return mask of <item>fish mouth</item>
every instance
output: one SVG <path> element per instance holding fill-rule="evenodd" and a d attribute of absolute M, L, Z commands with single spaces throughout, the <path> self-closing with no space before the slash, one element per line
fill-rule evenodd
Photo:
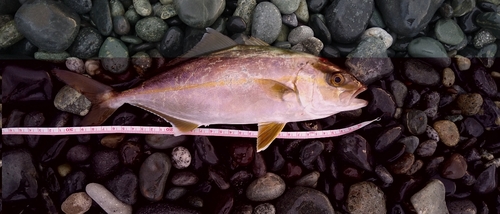
<path fill-rule="evenodd" d="M 362 86 L 354 92 L 353 97 L 357 97 L 358 95 L 368 89 L 367 88 L 366 86 Z"/>
<path fill-rule="evenodd" d="M 356 98 L 358 95 L 368 89 L 366 88 L 368 87 L 363 86 L 361 87 L 355 91 L 353 95 L 351 100 L 350 101 L 350 105 L 351 105 L 356 108 L 360 108 L 364 107 L 368 105 L 368 103 L 367 101 L 362 99 Z"/>

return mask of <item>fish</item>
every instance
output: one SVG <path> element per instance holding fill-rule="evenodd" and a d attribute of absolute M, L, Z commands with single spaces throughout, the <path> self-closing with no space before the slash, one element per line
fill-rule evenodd
<path fill-rule="evenodd" d="M 283 129 L 286 123 L 319 119 L 344 111 L 354 110 L 367 106 L 367 101 L 356 97 L 368 88 L 347 71 L 323 58 L 309 54 L 270 46 L 257 38 L 251 37 L 241 44 L 209 27 L 206 32 L 198 44 L 181 57 L 174 59 L 167 70 L 142 82 L 133 88 L 119 92 L 109 86 L 79 74 L 61 69 L 55 69 L 51 72 L 61 81 L 80 92 L 91 101 L 92 106 L 89 112 L 81 121 L 81 126 L 93 126 L 102 124 L 121 106 L 126 103 L 141 108 L 162 118 L 171 124 L 176 136 L 189 132 L 198 127 L 216 124 L 258 124 L 258 131 L 256 149 L 258 153 L 268 147 Z"/>

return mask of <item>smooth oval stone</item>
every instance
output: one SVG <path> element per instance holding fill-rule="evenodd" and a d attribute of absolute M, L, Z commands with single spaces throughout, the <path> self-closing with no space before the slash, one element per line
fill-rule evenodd
<path fill-rule="evenodd" d="M 492 165 L 487 168 L 483 171 L 477 176 L 477 180 L 473 187 L 474 192 L 478 193 L 479 194 L 487 194 L 493 192 L 498 185 L 498 176 L 496 172 L 496 167 Z"/>
<path fill-rule="evenodd" d="M 89 27 L 82 27 L 78 33 L 73 43 L 68 49 L 68 53 L 73 56 L 83 59 L 87 59 L 97 55 L 102 44 L 104 40 L 100 34 L 95 28 Z"/>
<path fill-rule="evenodd" d="M 310 213 L 325 214 L 334 213 L 334 210 L 327 196 L 322 193 L 321 192 L 311 188 L 297 186 L 289 190 L 281 197 L 277 200 L 276 205 L 276 213 Z"/>
<path fill-rule="evenodd" d="M 323 151 L 324 149 L 324 144 L 319 141 L 313 141 L 301 147 L 299 154 L 299 160 L 305 167 L 309 169 L 314 169 L 313 165 L 318 157 Z"/>
<path fill-rule="evenodd" d="M 132 214 L 132 207 L 129 205 L 124 203 L 119 200 L 108 190 L 102 185 L 97 183 L 88 183 L 85 189 L 86 193 L 105 211 L 108 213 L 115 213 Z"/>
<path fill-rule="evenodd" d="M 50 52 L 60 52 L 66 50 L 74 40 L 78 32 L 80 24 L 80 18 L 77 14 L 60 2 L 52 1 L 32 1 L 22 5 L 16 13 L 15 18 L 16 26 L 17 30 L 36 46 L 43 50 Z"/>
<path fill-rule="evenodd" d="M 311 13 L 320 13 L 323 8 L 327 5 L 328 1 L 326 0 L 307 0 L 307 2 L 308 8 Z"/>
<path fill-rule="evenodd" d="M 400 35 L 407 37 L 415 37 L 420 31 L 426 27 L 431 20 L 434 14 L 445 0 L 428 0 L 417 2 L 410 0 L 375 0 L 377 6 L 383 16 L 385 22 L 390 30 Z"/>
<path fill-rule="evenodd" d="M 128 59 L 129 55 L 128 50 L 124 43 L 120 40 L 113 37 L 108 37 L 103 43 L 100 49 L 98 54 L 101 59 L 102 66 L 106 70 L 117 74 L 125 72 L 128 67 Z"/>
<path fill-rule="evenodd" d="M 433 213 L 448 213 L 445 200 L 445 188 L 442 182 L 436 179 L 432 179 L 427 185 L 412 196 L 411 196 L 410 200 L 416 211 L 422 213 L 426 212 Z M 428 209 L 431 208 L 431 210 Z"/>
<path fill-rule="evenodd" d="M 386 184 L 392 184 L 394 180 L 393 176 L 392 176 L 386 168 L 381 165 L 377 165 L 379 166 L 376 166 L 374 171 L 377 176 Z"/>
<path fill-rule="evenodd" d="M 409 153 L 414 153 L 417 147 L 419 146 L 420 142 L 419 138 L 415 136 L 407 136 L 409 137 L 404 137 L 398 140 L 397 142 L 406 145 L 406 147 L 405 151 Z"/>
<path fill-rule="evenodd" d="M 456 200 L 448 201 L 447 204 L 448 211 L 453 214 L 457 213 L 468 214 L 473 214 L 477 213 L 477 209 L 476 207 L 472 201 L 467 199 L 458 199 L 460 200 Z"/>
<path fill-rule="evenodd" d="M 226 1 L 222 0 L 174 0 L 175 7 L 178 15 L 181 20 L 187 25 L 194 28 L 204 28 L 212 25 L 221 14 L 224 10 Z"/>
<path fill-rule="evenodd" d="M 107 36 L 110 35 L 113 29 L 113 24 L 111 15 L 111 11 L 109 3 L 109 0 L 94 0 L 92 8 L 90 12 L 90 16 L 92 20 L 95 24 L 98 30 L 103 36 Z"/>
<path fill-rule="evenodd" d="M 458 45 L 461 41 L 465 39 L 465 35 L 460 28 L 456 22 L 451 19 L 447 18 L 446 19 L 442 19 L 438 20 L 436 24 L 434 29 L 437 39 L 442 42 L 451 45 Z"/>
<path fill-rule="evenodd" d="M 460 17 L 458 17 L 457 21 L 460 27 L 463 31 L 463 32 L 467 34 L 470 33 L 477 31 L 480 27 L 477 25 L 476 21 L 476 17 L 481 13 L 483 13 L 483 11 L 482 11 L 476 7 L 473 7 L 472 11 Z"/>
<path fill-rule="evenodd" d="M 194 146 L 199 155 L 203 162 L 213 165 L 218 164 L 219 160 L 215 152 L 215 150 L 212 144 L 209 139 L 205 136 L 196 136 L 194 142 Z"/>
<path fill-rule="evenodd" d="M 313 31 L 310 27 L 306 26 L 300 26 L 296 28 L 292 29 L 288 35 L 288 41 L 293 45 L 295 45 L 301 42 L 310 37 L 312 37 L 314 36 L 314 32 Z"/>
<path fill-rule="evenodd" d="M 254 201 L 266 201 L 275 199 L 282 195 L 285 190 L 286 185 L 282 178 L 277 175 L 273 173 L 268 172 L 264 176 L 252 181 L 246 190 L 246 196 L 249 200 Z"/>
<path fill-rule="evenodd" d="M 377 152 L 381 152 L 385 150 L 394 142 L 401 136 L 403 130 L 403 126 L 397 126 L 386 129 L 385 131 L 384 131 L 378 136 L 374 145 L 374 147 Z"/>
<path fill-rule="evenodd" d="M 354 184 L 349 188 L 349 192 L 347 198 L 347 208 L 350 213 L 385 213 L 387 212 L 384 192 L 377 186 L 371 182 L 364 181 L 359 183 Z"/>
<path fill-rule="evenodd" d="M 182 41 L 184 36 L 184 33 L 179 27 L 176 26 L 169 28 L 165 33 L 163 37 L 160 42 L 159 52 L 165 57 L 170 58 L 172 58 L 180 56 L 183 52 L 183 45 Z"/>
<path fill-rule="evenodd" d="M 432 67 L 429 65 L 422 62 L 418 60 L 409 60 L 404 63 L 404 68 L 403 73 L 407 79 L 408 78 L 411 81 L 419 85 L 428 86 L 433 86 L 439 84 L 439 83 L 441 79 L 438 72 Z"/>
<path fill-rule="evenodd" d="M 8 151 L 4 151 L 2 155 L 2 159 L 4 166 L 2 169 L 3 176 L 2 177 L 2 194 L 8 195 L 9 197 L 2 198 L 4 202 L 8 202 L 17 201 L 36 198 L 38 195 L 38 186 L 39 184 L 36 178 L 38 177 L 37 171 L 33 163 L 32 155 L 27 151 L 23 149 L 15 149 Z"/>
<path fill-rule="evenodd" d="M 253 210 L 253 213 L 256 214 L 274 214 L 276 211 L 274 205 L 273 205 L 269 203 L 258 204 Z"/>
<path fill-rule="evenodd" d="M 294 13 L 297 17 L 298 20 L 303 23 L 308 23 L 309 21 L 309 13 L 306 0 L 300 0 L 300 3 L 298 8 Z"/>
<path fill-rule="evenodd" d="M 137 14 L 138 14 L 145 17 L 149 16 L 152 12 L 152 6 L 149 0 L 133 0 L 133 5 Z"/>
<path fill-rule="evenodd" d="M 467 170 L 467 163 L 464 157 L 458 153 L 454 153 L 443 162 L 442 165 L 441 175 L 445 178 L 452 179 L 457 179 L 462 178 L 465 174 Z"/>
<path fill-rule="evenodd" d="M 373 0 L 339 0 L 333 2 L 330 6 L 325 9 L 325 15 L 326 23 L 334 40 L 340 43 L 351 43 L 358 39 L 366 28 L 369 20 L 373 11 L 374 4 Z"/>
<path fill-rule="evenodd" d="M 460 94 L 457 98 L 456 100 L 458 108 L 461 110 L 461 113 L 467 116 L 471 116 L 477 114 L 479 111 L 483 103 L 483 99 L 481 95 L 477 93 L 468 93 L 466 94 Z"/>
<path fill-rule="evenodd" d="M 433 155 L 436 150 L 437 146 L 437 141 L 433 140 L 427 140 L 420 143 L 415 152 L 415 154 L 421 157 L 429 157 Z"/>
<path fill-rule="evenodd" d="M 253 12 L 252 28 L 251 35 L 269 44 L 273 43 L 279 36 L 282 24 L 281 16 L 279 11 L 277 7 L 273 4 L 269 2 L 260 2 L 255 8 Z"/>
<path fill-rule="evenodd" d="M 390 83 L 390 89 L 393 95 L 395 103 L 396 103 L 397 107 L 403 107 L 404 103 L 404 101 L 408 92 L 408 90 L 405 84 L 398 80 L 395 80 Z"/>
<path fill-rule="evenodd" d="M 159 201 L 163 198 L 166 182 L 171 169 L 171 162 L 169 157 L 165 153 L 156 152 L 147 157 L 145 161 L 142 164 L 139 171 L 139 186 L 141 194 L 147 199 L 151 201 Z"/>
<path fill-rule="evenodd" d="M 91 155 L 91 150 L 90 146 L 82 144 L 77 144 L 69 149 L 66 154 L 66 159 L 71 162 L 74 163 L 82 163 L 86 161 Z"/>
<path fill-rule="evenodd" d="M 135 26 L 135 29 L 138 36 L 142 39 L 149 42 L 156 42 L 160 41 L 168 27 L 166 23 L 161 19 L 157 17 L 148 17 L 140 20 L 139 20 Z"/>
<path fill-rule="evenodd" d="M 125 12 L 124 17 L 126 17 L 129 22 L 131 26 L 135 26 L 135 25 L 141 18 L 141 16 L 133 9 L 135 8 L 130 8 Z"/>
<path fill-rule="evenodd" d="M 477 69 L 473 74 L 474 85 L 475 85 L 477 89 L 478 89 L 487 95 L 491 97 L 494 97 L 498 92 L 498 87 L 492 76 L 487 72 L 483 69 Z"/>
<path fill-rule="evenodd" d="M 177 186 L 190 186 L 195 184 L 198 183 L 199 179 L 197 175 L 192 172 L 186 171 L 180 171 L 182 172 L 178 172 L 172 175 L 171 179 L 170 179 L 172 183 L 173 184 Z"/>
<path fill-rule="evenodd" d="M 366 139 L 364 139 L 361 135 L 355 134 L 349 134 L 341 137 L 338 143 L 339 145 L 335 148 L 337 152 L 337 156 L 348 163 L 352 164 L 360 168 L 365 170 L 372 171 L 371 160 L 369 159 L 371 155 L 371 147 L 367 143 Z"/>
<path fill-rule="evenodd" d="M 412 166 L 415 160 L 415 158 L 413 154 L 404 152 L 405 153 L 398 158 L 398 159 L 391 163 L 388 167 L 390 171 L 394 174 L 404 174 L 408 172 Z"/>
<path fill-rule="evenodd" d="M 61 205 L 61 209 L 64 213 L 83 214 L 89 210 L 92 204 L 92 198 L 89 197 L 87 193 L 83 192 L 78 192 L 70 195 Z"/>
<path fill-rule="evenodd" d="M 396 105 L 390 93 L 389 93 L 385 90 L 381 88 L 373 86 L 372 86 L 368 88 L 372 99 L 371 100 L 366 108 L 367 108 L 367 112 L 372 115 L 375 115 L 380 116 L 386 118 L 391 118 L 394 116 L 396 109 Z"/>
<path fill-rule="evenodd" d="M 297 10 L 299 6 L 300 2 L 300 0 L 271 0 L 271 4 L 272 2 L 279 10 L 282 14 L 290 14 Z"/>
<path fill-rule="evenodd" d="M 415 39 L 414 39 L 409 43 L 408 48 L 408 54 L 413 57 L 422 58 L 426 58 L 426 60 L 431 61 L 441 67 L 447 67 L 451 63 L 451 59 L 448 56 L 446 51 L 441 43 L 436 40 L 429 37 L 420 37 Z M 437 58 L 432 60 L 428 58 Z"/>
<path fill-rule="evenodd" d="M 84 14 L 90 12 L 90 11 L 92 8 L 92 0 L 63 0 L 62 2 L 68 7 L 74 11 L 80 14 Z"/>
<path fill-rule="evenodd" d="M 477 137 L 481 136 L 484 132 L 485 131 L 483 126 L 477 120 L 472 117 L 467 117 L 461 124 L 461 130 L 463 130 L 463 133 L 468 136 Z"/>
<path fill-rule="evenodd" d="M 458 143 L 460 135 L 457 127 L 454 123 L 448 120 L 439 120 L 435 122 L 434 121 L 433 127 L 438 133 L 439 136 L 441 140 L 446 146 L 451 147 L 455 146 Z"/>
<path fill-rule="evenodd" d="M 115 176 L 106 183 L 106 188 L 119 200 L 127 204 L 132 205 L 136 203 L 138 198 L 138 179 L 137 175 L 130 170 L 125 170 Z"/>
<path fill-rule="evenodd" d="M 332 39 L 331 34 L 329 30 L 322 19 L 320 17 L 318 14 L 315 14 L 310 17 L 310 21 L 309 23 L 310 27 L 313 31 L 314 32 L 314 36 L 319 39 L 324 43 L 322 44 L 328 45 L 331 43 Z"/>
<path fill-rule="evenodd" d="M 165 194 L 165 199 L 172 201 L 173 201 L 177 200 L 185 195 L 188 191 L 186 188 L 182 187 L 172 187 L 167 190 Z"/>
<path fill-rule="evenodd" d="M 123 16 L 125 13 L 125 9 L 121 1 L 117 0 L 110 0 L 110 7 L 111 15 L 112 17 L 119 16 Z"/>

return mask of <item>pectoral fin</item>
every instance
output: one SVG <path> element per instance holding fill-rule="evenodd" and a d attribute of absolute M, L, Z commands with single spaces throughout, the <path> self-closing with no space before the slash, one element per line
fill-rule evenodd
<path fill-rule="evenodd" d="M 285 125 L 285 123 L 259 123 L 258 126 L 258 131 L 257 148 L 257 152 L 259 152 L 265 150 L 274 140 L 279 134 L 281 132 Z"/>
<path fill-rule="evenodd" d="M 170 116 L 147 107 L 139 104 L 133 104 L 133 105 L 141 108 L 158 116 L 164 119 L 170 123 L 173 127 L 175 136 L 181 135 L 183 133 L 189 132 L 195 129 L 200 126 L 200 125 L 193 122 L 180 119 Z"/>
<path fill-rule="evenodd" d="M 274 99 L 278 99 L 283 101 L 287 101 L 289 99 L 293 99 L 294 96 L 295 98 L 295 91 L 291 88 L 282 83 L 281 83 L 277 81 L 266 79 L 257 79 L 256 82 L 268 96 Z"/>

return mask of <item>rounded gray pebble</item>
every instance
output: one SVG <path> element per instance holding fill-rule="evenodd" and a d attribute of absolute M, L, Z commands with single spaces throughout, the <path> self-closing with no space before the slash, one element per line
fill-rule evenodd
<path fill-rule="evenodd" d="M 395 80 L 390 83 L 390 88 L 397 106 L 399 107 L 403 107 L 406 96 L 407 96 L 408 90 L 405 84 L 398 80 Z"/>
<path fill-rule="evenodd" d="M 375 168 L 375 172 L 376 174 L 381 180 L 383 182 L 386 184 L 392 184 L 394 180 L 393 177 L 385 167 L 381 165 L 377 165 Z"/>
<path fill-rule="evenodd" d="M 447 207 L 450 214 L 475 214 L 477 213 L 477 209 L 473 202 L 467 199 L 461 199 L 457 200 L 447 201 Z"/>
<path fill-rule="evenodd" d="M 259 39 L 260 39 L 269 44 L 273 43 L 277 39 L 281 29 L 282 22 L 280 13 L 277 7 L 273 4 L 269 2 L 260 2 L 255 8 L 253 14 L 252 26 L 252 30 L 251 35 Z"/>
<path fill-rule="evenodd" d="M 275 199 L 282 195 L 285 190 L 286 185 L 283 179 L 279 176 L 273 173 L 268 172 L 264 176 L 259 178 L 255 180 L 250 184 L 246 190 L 246 195 L 249 200 L 254 201 L 266 201 Z"/>
<path fill-rule="evenodd" d="M 279 10 L 282 14 L 290 14 L 297 10 L 299 6 L 300 2 L 300 0 L 271 0 L 271 1 Z"/>
<path fill-rule="evenodd" d="M 258 204 L 254 209 L 253 214 L 275 214 L 276 212 L 274 205 L 273 205 L 269 203 Z"/>
<path fill-rule="evenodd" d="M 421 157 L 429 157 L 433 155 L 436 150 L 437 146 L 437 141 L 431 140 L 427 140 L 421 143 L 420 143 L 415 152 L 415 154 Z"/>
<path fill-rule="evenodd" d="M 316 188 L 318 180 L 320 176 L 320 174 L 318 171 L 314 171 L 308 174 L 307 174 L 300 178 L 295 182 L 295 186 L 302 186 L 307 187 Z"/>
<path fill-rule="evenodd" d="M 288 42 L 289 42 L 293 45 L 295 45 L 309 38 L 314 36 L 314 32 L 313 31 L 310 27 L 306 26 L 300 26 L 291 30 L 289 34 L 288 35 Z"/>
<path fill-rule="evenodd" d="M 152 11 L 152 7 L 149 1 L 150 0 L 133 0 L 133 5 L 135 9 L 135 10 L 139 15 L 144 16 L 148 16 L 150 15 Z"/>
<path fill-rule="evenodd" d="M 423 188 L 412 196 L 410 200 L 417 213 L 448 213 L 445 200 L 445 187 L 442 182 L 436 179 L 433 179 Z"/>
<path fill-rule="evenodd" d="M 137 35 L 138 36 L 142 39 L 149 42 L 159 42 L 168 28 L 167 24 L 161 19 L 157 17 L 148 17 L 143 19 L 139 20 L 135 26 L 135 28 Z"/>

